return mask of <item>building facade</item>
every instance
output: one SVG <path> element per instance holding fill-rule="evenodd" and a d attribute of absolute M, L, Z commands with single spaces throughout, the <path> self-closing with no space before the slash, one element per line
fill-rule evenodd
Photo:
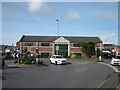
<path fill-rule="evenodd" d="M 95 43 L 95 44 L 99 44 L 101 47 L 102 40 L 101 42 L 100 38 L 96 37 L 80 37 L 62 36 L 56 37 L 58 36 L 27 36 L 23 35 L 19 42 L 16 43 L 16 46 L 19 50 L 20 48 L 20 54 L 24 54 L 25 51 L 23 50 L 27 49 L 27 51 L 28 51 L 35 56 L 38 55 L 36 54 L 43 56 L 41 57 L 45 57 L 53 55 L 61 55 L 65 56 L 76 55 L 83 56 L 84 54 L 82 53 L 82 49 L 80 45 L 81 42 L 87 41 L 91 41 Z"/>
<path fill-rule="evenodd" d="M 112 51 L 113 48 L 114 50 L 115 46 L 114 44 L 102 44 L 102 50 L 107 50 L 105 51 L 109 50 L 107 51 Z"/>
<path fill-rule="evenodd" d="M 115 49 L 116 55 L 120 55 L 120 46 L 116 46 Z"/>

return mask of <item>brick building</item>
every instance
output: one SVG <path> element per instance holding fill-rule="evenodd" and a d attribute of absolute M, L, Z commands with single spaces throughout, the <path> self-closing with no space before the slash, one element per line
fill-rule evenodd
<path fill-rule="evenodd" d="M 83 37 L 67 36 L 59 36 L 57 39 L 57 36 L 27 36 L 23 35 L 19 42 L 16 43 L 16 47 L 20 49 L 20 53 L 23 54 L 26 47 L 28 51 L 34 55 L 36 55 L 36 48 L 39 51 L 38 54 L 44 57 L 46 57 L 50 55 L 56 55 L 58 53 L 60 55 L 69 56 L 75 54 L 80 56 L 83 55 L 82 50 L 81 46 L 80 48 L 80 43 L 86 41 L 91 41 L 97 44 L 101 45 L 102 41 L 101 42 L 100 38 L 96 37 Z M 57 53 L 56 46 L 59 46 L 59 49 Z"/>
<path fill-rule="evenodd" d="M 120 46 L 116 46 L 115 49 L 116 55 L 120 55 Z"/>

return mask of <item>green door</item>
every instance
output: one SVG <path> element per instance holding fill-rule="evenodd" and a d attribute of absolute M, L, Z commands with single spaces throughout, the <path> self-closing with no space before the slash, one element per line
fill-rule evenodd
<path fill-rule="evenodd" d="M 68 56 L 68 44 L 58 44 L 59 48 L 58 53 L 58 55 L 63 55 L 64 57 Z M 55 43 L 55 54 L 57 55 L 56 47 L 57 45 Z"/>

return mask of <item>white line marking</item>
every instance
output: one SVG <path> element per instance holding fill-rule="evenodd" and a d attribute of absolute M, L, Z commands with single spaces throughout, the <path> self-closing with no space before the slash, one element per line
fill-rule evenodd
<path fill-rule="evenodd" d="M 112 70 L 113 68 L 115 72 L 120 72 L 118 69 L 118 68 L 115 67 L 110 65 L 111 64 L 107 64 L 102 62 L 96 62 L 98 63 L 106 65 L 112 68 Z"/>
<path fill-rule="evenodd" d="M 116 76 L 118 74 L 116 74 L 114 75 L 108 79 L 103 82 L 98 88 L 99 88 L 112 78 Z"/>

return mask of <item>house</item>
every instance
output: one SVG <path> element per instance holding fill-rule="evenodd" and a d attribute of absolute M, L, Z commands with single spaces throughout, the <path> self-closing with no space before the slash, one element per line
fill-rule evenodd
<path fill-rule="evenodd" d="M 14 53 L 14 52 L 16 48 L 15 46 L 4 45 L 0 45 L 0 53 Z"/>
<path fill-rule="evenodd" d="M 115 49 L 116 55 L 120 55 L 120 46 L 119 45 L 115 47 Z"/>
<path fill-rule="evenodd" d="M 103 50 L 110 50 L 114 49 L 115 45 L 113 44 L 103 44 L 102 47 Z"/>
<path fill-rule="evenodd" d="M 0 45 L 0 54 L 4 56 L 6 60 L 7 59 L 13 58 L 13 54 L 15 53 L 16 47 L 12 45 L 13 46 L 5 45 Z"/>
<path fill-rule="evenodd" d="M 102 44 L 102 48 L 101 46 L 102 50 L 101 49 L 102 53 L 106 54 L 107 55 L 113 56 L 118 55 L 120 55 L 120 46 L 119 45 L 111 44 Z"/>
<path fill-rule="evenodd" d="M 37 54 L 42 56 L 43 57 L 48 57 L 50 55 L 58 55 L 56 54 L 61 55 L 68 56 L 73 55 L 77 55 L 81 56 L 83 55 L 81 46 L 80 45 L 81 42 L 87 41 L 91 41 L 95 43 L 96 44 L 102 45 L 101 44 L 102 42 L 100 38 L 98 37 L 84 37 L 68 36 L 58 36 L 60 37 L 54 36 L 27 36 L 23 35 L 20 40 L 16 43 L 16 46 L 19 50 L 20 48 L 20 54 L 24 54 L 25 53 L 25 49 L 31 53 L 35 56 L 37 55 Z"/>

